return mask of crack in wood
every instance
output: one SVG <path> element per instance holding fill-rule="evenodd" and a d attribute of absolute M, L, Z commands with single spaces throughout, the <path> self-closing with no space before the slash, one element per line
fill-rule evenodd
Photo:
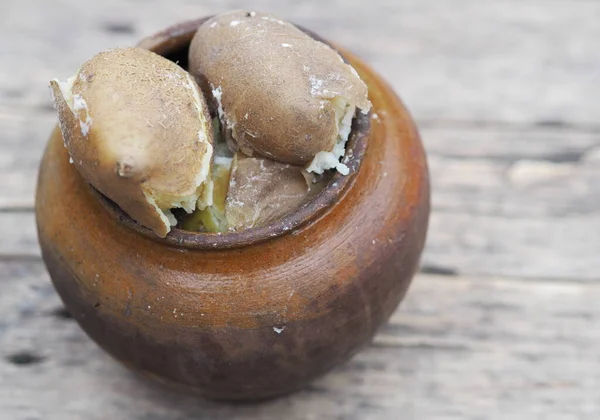
<path fill-rule="evenodd" d="M 423 264 L 420 268 L 420 272 L 426 274 L 438 275 L 443 276 L 458 276 L 458 271 L 451 267 L 440 266 L 431 264 Z"/>
<path fill-rule="evenodd" d="M 23 366 L 31 365 L 40 363 L 45 359 L 41 356 L 29 351 L 19 351 L 21 352 L 14 353 L 6 357 L 6 360 L 10 363 L 14 365 Z"/>
<path fill-rule="evenodd" d="M 64 307 L 60 307 L 55 309 L 50 313 L 57 318 L 65 320 L 69 320 L 73 319 L 73 317 L 71 313 Z"/>
<path fill-rule="evenodd" d="M 130 35 L 136 33 L 136 29 L 133 23 L 127 22 L 107 22 L 102 25 L 102 29 L 107 32 L 115 34 L 124 35 Z"/>
<path fill-rule="evenodd" d="M 441 119 L 421 119 L 417 118 L 416 123 L 419 128 L 433 129 L 458 128 L 467 130 L 472 129 L 481 130 L 504 131 L 536 131 L 540 129 L 558 131 L 569 131 L 589 133 L 600 133 L 600 125 L 582 123 L 575 121 L 543 120 L 530 122 L 504 121 L 498 120 L 485 120 L 467 119 L 463 120 Z"/>

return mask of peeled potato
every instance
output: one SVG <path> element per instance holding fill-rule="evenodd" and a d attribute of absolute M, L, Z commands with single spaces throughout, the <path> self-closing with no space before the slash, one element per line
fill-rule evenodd
<path fill-rule="evenodd" d="M 303 172 L 301 167 L 286 164 L 260 157 L 250 157 L 238 152 L 233 159 L 225 207 L 225 215 L 230 230 L 241 230 L 270 223 L 277 220 L 294 211 L 307 202 L 323 189 L 325 184 L 325 179 L 313 183 L 314 177 Z"/>
<path fill-rule="evenodd" d="M 212 204 L 212 182 L 210 178 L 210 163 L 213 154 L 211 120 L 202 94 L 193 78 L 178 65 L 148 50 L 137 48 L 126 48 L 102 52 L 83 64 L 76 74 L 65 82 L 55 80 L 50 83 L 64 140 L 72 161 L 85 179 L 98 190 L 116 203 L 133 219 L 152 230 L 163 238 L 177 222 L 169 209 L 184 208 L 189 214 L 198 207 L 203 208 Z"/>
<path fill-rule="evenodd" d="M 259 155 L 285 163 L 308 166 L 308 171 L 318 173 L 333 167 L 346 174 L 348 169 L 338 160 L 342 156 L 356 109 L 366 112 L 370 109 L 367 87 L 353 68 L 344 62 L 340 55 L 330 47 L 313 39 L 293 25 L 268 14 L 242 11 L 219 14 L 203 23 L 193 38 L 189 52 L 190 72 L 197 77 L 207 96 L 213 95 L 219 115 L 233 144 L 248 156 Z"/>

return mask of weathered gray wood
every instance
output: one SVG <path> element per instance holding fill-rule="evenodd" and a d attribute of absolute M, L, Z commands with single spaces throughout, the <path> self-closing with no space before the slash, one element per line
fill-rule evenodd
<path fill-rule="evenodd" d="M 430 232 L 422 262 L 426 270 L 443 270 L 463 274 L 492 276 L 499 275 L 534 278 L 563 279 L 594 281 L 600 280 L 600 260 L 597 255 L 600 248 L 600 216 L 545 217 L 529 218 L 512 218 L 439 212 L 434 212 L 431 218 Z"/>
<path fill-rule="evenodd" d="M 0 178 L 2 182 L 0 189 L 0 209 L 27 207 L 33 207 L 35 189 L 39 164 L 48 138 L 52 129 L 56 123 L 56 115 L 52 112 L 39 112 L 31 116 L 15 112 L 5 113 L 0 112 Z"/>
<path fill-rule="evenodd" d="M 578 214 L 600 214 L 600 164 L 591 158 L 595 150 L 600 150 L 600 138 L 598 134 L 574 130 L 465 128 L 443 129 L 425 126 L 420 130 L 429 156 L 433 188 L 433 205 L 436 210 L 514 217 L 563 216 Z M 0 115 L 0 125 L 3 129 L 0 145 L 0 178 L 7 180 L 0 192 L 0 208 L 32 207 L 39 161 L 48 137 L 56 122 L 54 112 L 39 112 L 30 122 L 27 116 L 12 112 Z"/>
<path fill-rule="evenodd" d="M 429 156 L 433 190 L 433 214 L 422 270 L 446 276 L 419 275 L 399 311 L 364 352 L 299 394 L 258 405 L 232 406 L 175 394 L 136 378 L 102 353 L 63 311 L 40 260 L 32 207 L 37 168 L 44 145 L 55 120 L 46 85 L 52 77 L 65 78 L 94 53 L 110 47 L 128 45 L 175 22 L 245 5 L 242 1 L 142 0 L 111 0 L 96 2 L 0 1 L 0 214 L 0 419 L 120 419 L 135 420 L 230 419 L 354 419 L 358 420 L 457 419 L 596 420 L 600 415 L 600 361 L 597 350 L 600 339 L 600 259 L 596 258 L 600 247 L 600 95 L 599 2 L 561 0 L 439 1 L 419 0 L 370 2 L 309 0 L 300 2 L 263 0 L 253 4 L 259 10 L 275 12 L 318 32 L 360 54 L 388 79 L 418 120 Z"/>
<path fill-rule="evenodd" d="M 421 275 L 416 278 L 405 301 L 369 347 L 349 363 L 314 383 L 309 389 L 292 396 L 256 405 L 236 406 L 206 402 L 190 396 L 178 395 L 134 377 L 96 347 L 71 319 L 66 319 L 41 264 L 5 263 L 0 264 L 0 418 L 19 420 L 32 419 L 112 419 L 116 420 L 177 419 L 358 419 L 362 420 L 461 419 L 596 420 L 600 414 L 600 401 L 597 393 L 600 369 L 597 353 L 600 331 L 596 326 L 600 319 L 600 285 L 579 283 L 445 277 Z"/>
<path fill-rule="evenodd" d="M 563 217 L 529 218 L 511 218 L 442 212 L 434 212 L 431 216 L 430 230 L 422 260 L 423 271 L 453 274 L 493 276 L 498 275 L 533 278 L 566 279 L 585 281 L 600 281 L 600 260 L 597 253 L 600 248 L 600 236 L 597 231 L 600 224 L 600 215 Z M 33 212 L 9 212 L 0 214 L 0 259 L 30 259 L 40 257 Z"/>
<path fill-rule="evenodd" d="M 40 258 L 40 251 L 37 239 L 37 232 L 35 222 L 35 217 L 33 211 L 12 211 L 8 212 L 0 212 L 0 260 L 4 260 L 13 258 L 20 259 Z"/>
<path fill-rule="evenodd" d="M 432 180 L 433 213 L 429 236 L 423 262 L 428 270 L 448 270 L 463 274 L 522 276 L 595 280 L 600 278 L 600 261 L 597 257 L 600 241 L 596 226 L 600 226 L 600 140 L 596 134 L 577 130 L 461 128 L 445 129 L 426 127 L 421 130 L 428 153 Z M 55 122 L 54 114 L 50 112 L 38 116 L 39 124 L 28 124 L 24 117 L 11 114 L 3 122 L 6 127 L 0 160 L 0 177 L 7 180 L 0 194 L 0 209 L 15 209 L 32 207 L 39 160 L 47 137 Z M 0 214 L 0 255 L 39 255 L 32 215 L 12 212 Z"/>
<path fill-rule="evenodd" d="M 320 0 L 304 1 L 265 1 L 254 3 L 257 9 L 273 12 L 302 24 L 348 47 L 364 57 L 391 82 L 419 120 L 452 121 L 487 121 L 537 123 L 567 123 L 598 127 L 600 108 L 598 100 L 600 55 L 596 42 L 600 37 L 600 25 L 596 25 L 600 6 L 597 1 L 545 0 L 522 1 L 518 0 L 489 1 L 461 0 L 442 2 L 434 0 L 383 1 L 375 3 L 341 0 L 324 3 Z M 28 113 L 50 106 L 46 85 L 52 77 L 65 78 L 74 72 L 81 63 L 100 50 L 134 43 L 138 39 L 179 21 L 238 7 L 248 7 L 247 3 L 239 0 L 226 2 L 177 0 L 167 3 L 160 0 L 107 0 L 91 6 L 86 2 L 48 2 L 44 0 L 24 0 L 16 2 L 4 2 L 0 25 L 2 67 L 0 71 L 0 102 L 2 108 L 18 109 Z"/>
<path fill-rule="evenodd" d="M 508 163 L 513 163 L 521 159 L 538 160 L 560 163 L 573 163 L 584 160 L 589 159 L 594 150 L 600 149 L 600 132 L 580 129 L 576 127 L 539 127 L 488 125 L 471 125 L 467 124 L 439 125 L 424 122 L 419 125 L 422 138 L 429 152 L 449 158 L 465 159 L 485 157 L 490 160 Z"/>
<path fill-rule="evenodd" d="M 427 246 L 423 259 L 424 266 L 470 274 L 593 279 L 600 279 L 600 261 L 597 257 L 600 241 L 596 227 L 600 226 L 600 168 L 598 156 L 598 138 L 593 134 L 564 130 L 559 132 L 531 130 L 496 130 L 462 129 L 446 130 L 427 128 L 422 130 L 429 157 L 433 191 L 432 200 L 434 209 Z M 15 140 L 4 143 L 8 148 L 0 165 L 0 173 L 13 180 L 5 186 L 0 198 L 6 209 L 23 204 L 32 205 L 39 156 L 46 136 L 26 142 L 30 128 L 25 124 L 17 124 L 9 136 Z M 0 255 L 38 255 L 32 214 L 10 213 L 0 215 L 0 225 L 4 234 L 0 242 Z M 50 116 L 44 122 L 51 127 L 55 120 Z M 38 144 L 38 153 L 31 150 Z"/>
<path fill-rule="evenodd" d="M 431 156 L 429 160 L 432 176 L 433 198 L 433 209 L 441 211 L 511 218 L 562 217 L 600 215 L 600 168 L 597 164 L 563 163 L 524 159 L 511 163 L 494 162 L 487 159 L 454 160 Z"/>

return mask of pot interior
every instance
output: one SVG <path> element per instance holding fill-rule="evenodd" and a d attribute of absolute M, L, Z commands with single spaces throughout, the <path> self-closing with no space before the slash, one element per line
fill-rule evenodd
<path fill-rule="evenodd" d="M 370 115 L 357 112 L 352 124 L 352 130 L 346 146 L 346 154 L 341 161 L 348 166 L 350 173 L 344 176 L 336 171 L 324 189 L 311 200 L 296 210 L 277 221 L 268 224 L 235 232 L 217 233 L 194 232 L 173 227 L 165 238 L 160 238 L 150 230 L 138 224 L 119 208 L 116 204 L 96 190 L 92 189 L 107 210 L 123 224 L 149 238 L 174 246 L 195 249 L 222 249 L 239 247 L 261 242 L 289 233 L 316 218 L 334 204 L 343 194 L 344 190 L 350 186 L 358 170 L 367 146 L 367 141 L 370 130 Z M 184 22 L 168 28 L 139 42 L 137 46 L 151 50 L 171 60 L 187 70 L 189 45 L 198 27 L 210 17 Z M 331 46 L 335 47 L 317 35 L 299 26 L 299 28 L 314 38 Z M 339 51 L 343 58 L 348 61 L 343 52 Z"/>

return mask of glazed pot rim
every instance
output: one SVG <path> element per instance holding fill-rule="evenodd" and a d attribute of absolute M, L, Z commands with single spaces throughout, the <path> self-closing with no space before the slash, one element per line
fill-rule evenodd
<path fill-rule="evenodd" d="M 293 212 L 278 220 L 266 225 L 231 232 L 217 233 L 195 232 L 172 227 L 170 232 L 162 239 L 151 230 L 141 225 L 131 218 L 115 203 L 90 185 L 92 190 L 104 207 L 119 223 L 148 238 L 171 246 L 202 250 L 214 250 L 235 248 L 260 243 L 290 233 L 314 220 L 337 202 L 341 200 L 354 181 L 367 147 L 370 130 L 371 111 L 367 114 L 357 111 L 346 147 L 346 153 L 342 160 L 349 170 L 349 175 L 343 175 L 336 171 L 327 184 L 314 198 Z M 141 40 L 137 46 L 149 49 L 165 57 L 187 50 L 193 36 L 200 25 L 211 16 L 183 22 Z M 332 47 L 348 62 L 343 52 L 316 34 L 296 24 L 300 29 L 314 38 Z"/>

